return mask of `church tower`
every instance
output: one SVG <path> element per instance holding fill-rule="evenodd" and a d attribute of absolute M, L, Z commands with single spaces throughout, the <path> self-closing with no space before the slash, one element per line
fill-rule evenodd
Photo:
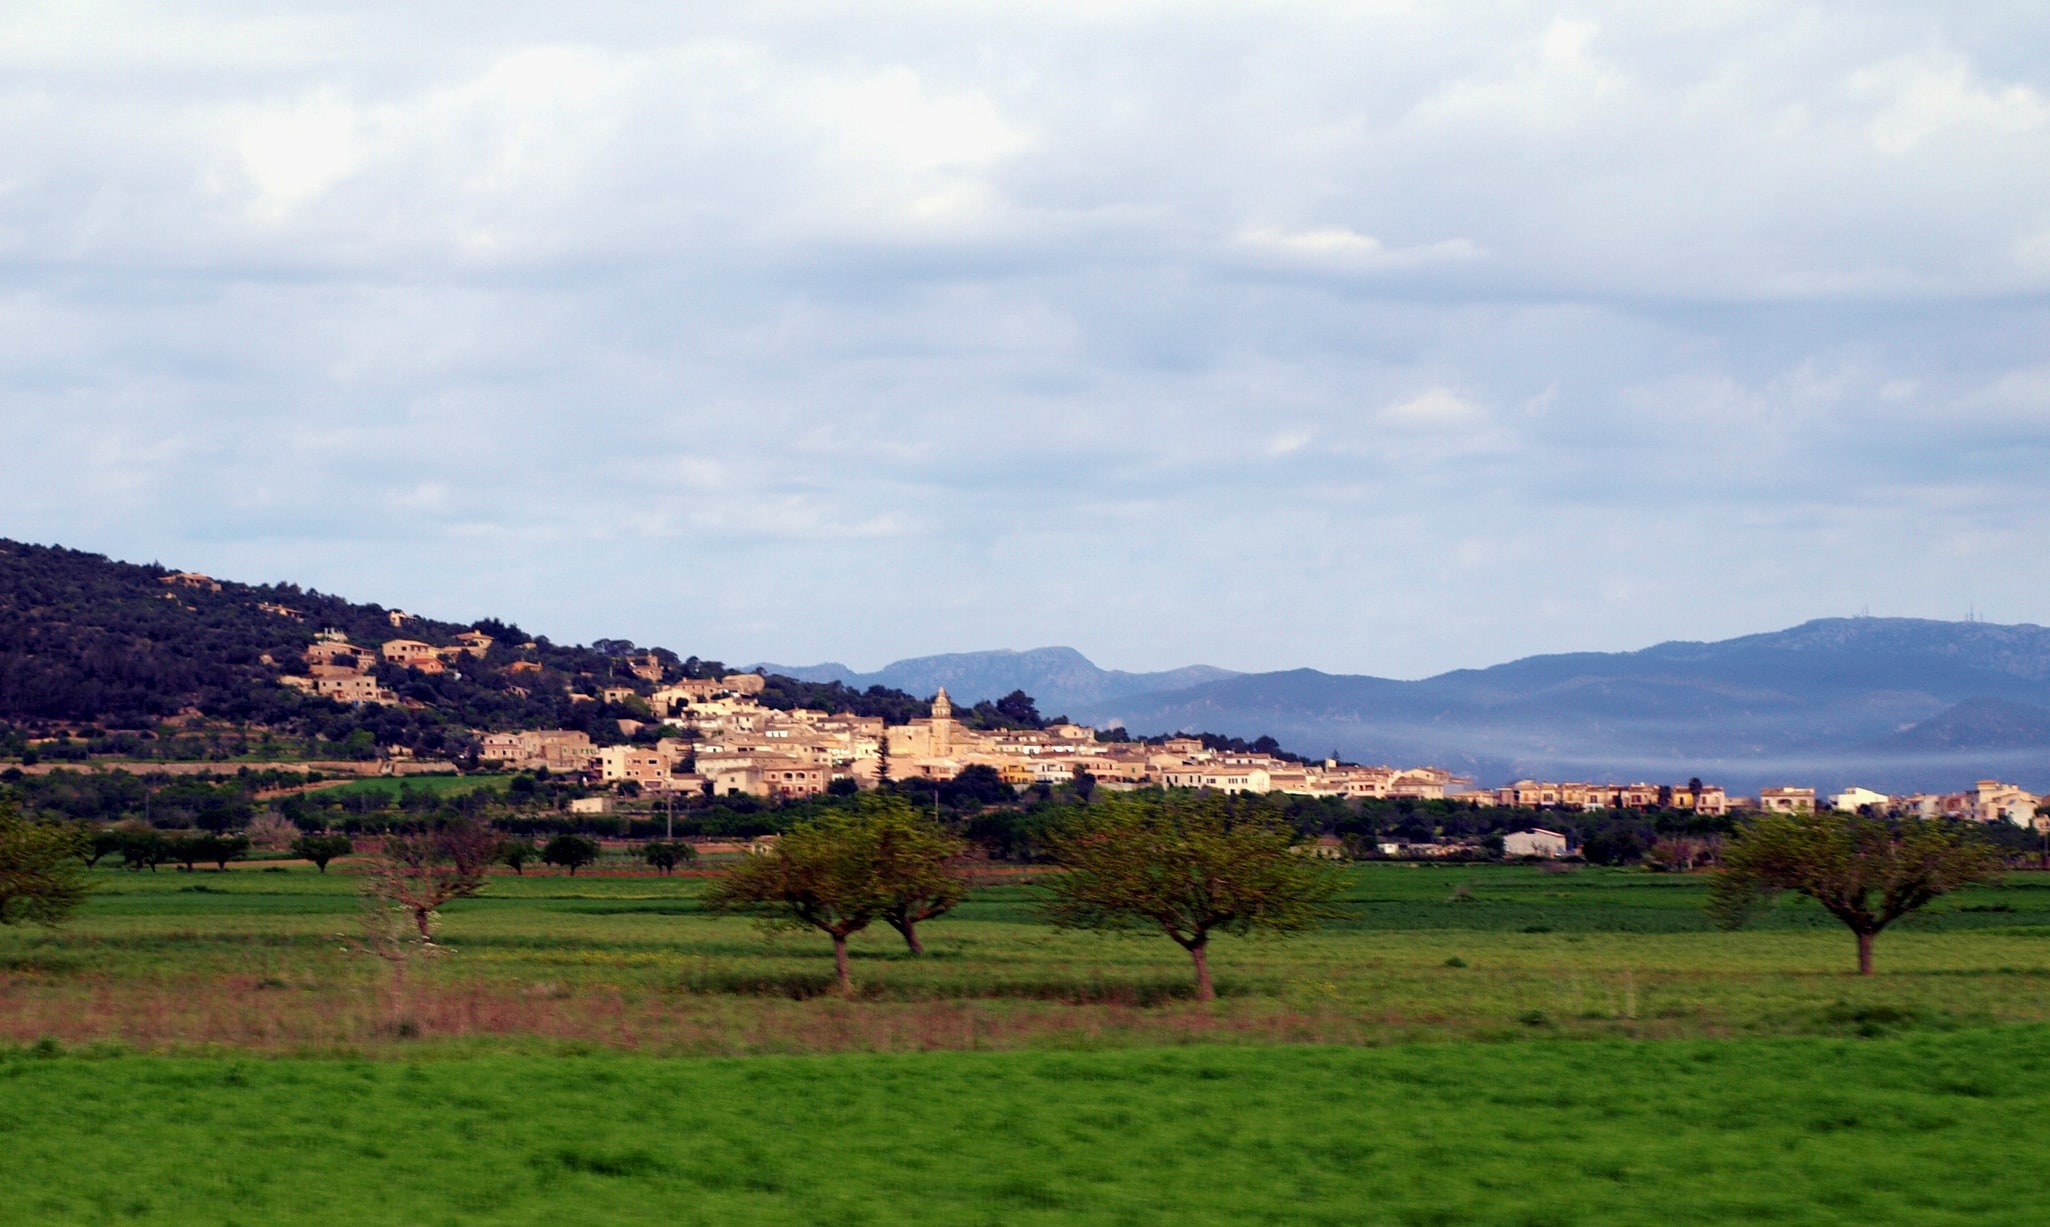
<path fill-rule="evenodd" d="M 940 687 L 931 706 L 931 736 L 932 754 L 936 757 L 945 757 L 951 753 L 952 705 L 944 687 Z"/>

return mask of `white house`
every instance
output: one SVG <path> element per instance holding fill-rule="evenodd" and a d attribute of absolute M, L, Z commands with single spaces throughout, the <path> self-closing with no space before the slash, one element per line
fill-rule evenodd
<path fill-rule="evenodd" d="M 1891 802 L 1891 797 L 1859 786 L 1852 786 L 1831 798 L 1831 805 L 1834 810 L 1856 813 L 1863 806 L 1871 806 L 1876 811 L 1884 810 Z"/>
<path fill-rule="evenodd" d="M 1511 857 L 1538 857 L 1548 859 L 1556 859 L 1566 856 L 1569 850 L 1567 836 L 1541 827 L 1505 835 L 1503 842 L 1505 855 Z"/>

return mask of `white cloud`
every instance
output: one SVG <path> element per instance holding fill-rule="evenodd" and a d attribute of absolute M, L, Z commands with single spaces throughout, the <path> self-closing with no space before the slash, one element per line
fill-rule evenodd
<path fill-rule="evenodd" d="M 2050 126 L 2050 101 L 2033 88 L 2017 83 L 1998 85 L 1983 83 L 1965 59 L 1953 54 L 1905 56 L 1857 71 L 1848 81 L 1853 96 L 1875 100 L 1879 106 L 1870 123 L 1871 141 L 1884 153 L 1897 156 L 1913 153 L 1933 136 L 1967 137 L 1979 134 L 2010 137 L 2038 133 Z"/>
<path fill-rule="evenodd" d="M 1963 20 L 1939 4 L 1530 7 L 1526 5 L 922 5 L 481 6 L 451 7 L 31 9 L 0 15 L 0 412 L 16 474 L 0 501 L 13 532 L 258 577 L 286 576 L 411 607 L 506 613 L 563 638 L 618 633 L 730 658 L 887 657 L 943 647 L 1071 640 L 1118 665 L 1298 664 L 1413 672 L 1550 647 L 1602 647 L 1740 631 L 1808 615 L 1809 572 L 1884 574 L 1895 592 L 1981 592 L 2022 615 L 2050 580 L 2039 550 L 1965 575 L 1932 542 L 2034 540 L 2050 529 L 2039 295 L 2050 283 L 2050 17 L 2012 8 Z M 1559 589 L 1542 615 L 1469 602 L 1476 570 L 1535 585 L 1569 567 L 1631 575 L 1627 596 Z M 1692 600 L 1708 573 L 1729 599 Z"/>
<path fill-rule="evenodd" d="M 1340 226 L 1327 226 L 1293 232 L 1274 227 L 1254 227 L 1240 234 L 1239 245 L 1253 253 L 1299 267 L 1350 272 L 1367 272 L 1464 263 L 1481 258 L 1479 246 L 1461 237 L 1414 246 L 1391 248 L 1378 239 Z"/>

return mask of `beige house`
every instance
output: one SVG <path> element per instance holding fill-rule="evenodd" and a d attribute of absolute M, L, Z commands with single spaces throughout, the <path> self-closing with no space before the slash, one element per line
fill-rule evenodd
<path fill-rule="evenodd" d="M 279 678 L 280 683 L 315 695 L 344 703 L 398 703 L 397 695 L 377 682 L 375 678 L 358 674 L 348 670 L 338 670 L 338 675 L 305 677 L 287 676 Z"/>
<path fill-rule="evenodd" d="M 1759 799 L 1759 810 L 1770 813 L 1813 813 L 1816 805 L 1816 792 L 1814 788 L 1794 787 L 1762 788 Z"/>
<path fill-rule="evenodd" d="M 547 768 L 550 772 L 570 774 L 593 770 L 597 765 L 598 753 L 587 734 L 576 730 L 551 729 L 486 734 L 481 738 L 480 758 L 500 762 L 517 769 Z"/>
<path fill-rule="evenodd" d="M 1991 779 L 1976 781 L 1971 799 L 1971 816 L 1983 824 L 2004 821 L 2026 828 L 2031 826 L 2038 797 L 2016 786 Z"/>
<path fill-rule="evenodd" d="M 380 653 L 384 662 L 409 667 L 418 667 L 424 662 L 440 663 L 439 651 L 433 646 L 421 641 L 406 639 L 393 639 L 380 644 Z"/>

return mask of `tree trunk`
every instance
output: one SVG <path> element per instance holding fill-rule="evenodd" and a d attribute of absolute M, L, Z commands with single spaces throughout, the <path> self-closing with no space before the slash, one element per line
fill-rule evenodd
<path fill-rule="evenodd" d="M 846 936 L 835 934 L 833 937 L 836 971 L 841 992 L 851 997 L 853 992 L 849 965 Z"/>
<path fill-rule="evenodd" d="M 420 936 L 423 941 L 431 941 L 430 914 L 430 909 L 416 907 L 413 909 L 415 922 Z"/>
<path fill-rule="evenodd" d="M 1872 974 L 1872 953 L 1874 934 L 1867 932 L 1858 932 L 1857 938 L 1859 975 L 1868 976 Z"/>
<path fill-rule="evenodd" d="M 1216 999 L 1207 962 L 1207 936 L 1189 947 L 1193 962 L 1196 976 L 1196 999 L 1200 1002 L 1208 1002 Z"/>
<path fill-rule="evenodd" d="M 916 922 L 908 919 L 900 921 L 894 919 L 889 922 L 900 934 L 904 939 L 911 954 L 915 956 L 921 956 L 924 952 L 922 943 L 917 934 Z"/>

